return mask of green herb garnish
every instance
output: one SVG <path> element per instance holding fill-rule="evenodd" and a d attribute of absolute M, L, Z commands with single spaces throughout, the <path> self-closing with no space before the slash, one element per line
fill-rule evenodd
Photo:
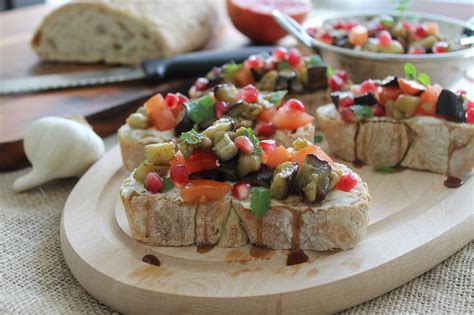
<path fill-rule="evenodd" d="M 255 155 L 260 155 L 262 152 L 262 148 L 260 147 L 260 143 L 259 139 L 255 136 L 254 131 L 250 128 L 244 128 L 242 135 L 243 135 L 249 138 L 253 145 L 255 149 L 254 152 Z"/>
<path fill-rule="evenodd" d="M 258 219 L 260 219 L 268 210 L 270 206 L 271 202 L 270 192 L 269 189 L 268 189 L 253 187 L 251 190 L 251 210 Z"/>
<path fill-rule="evenodd" d="M 286 96 L 287 92 L 287 90 L 279 90 L 281 91 L 271 92 L 264 96 L 264 99 L 275 105 L 275 106 L 279 107 L 282 103 L 283 98 Z"/>
<path fill-rule="evenodd" d="M 373 114 L 372 107 L 367 105 L 353 105 L 351 108 L 356 117 L 356 118 L 358 121 L 362 121 L 373 117 Z"/>
<path fill-rule="evenodd" d="M 223 65 L 223 69 L 225 74 L 230 76 L 241 69 L 243 67 L 243 63 L 237 64 L 235 62 L 231 62 L 229 63 L 225 63 L 227 64 Z"/>
<path fill-rule="evenodd" d="M 412 1 L 410 0 L 398 0 L 397 5 L 396 3 L 395 8 L 402 16 L 402 18 L 405 14 L 405 13 L 410 7 L 412 3 Z"/>
<path fill-rule="evenodd" d="M 384 166 L 374 166 L 374 170 L 375 172 L 386 173 L 394 173 L 394 169 L 390 167 Z"/>
<path fill-rule="evenodd" d="M 285 70 L 292 69 L 291 65 L 286 61 L 281 61 L 277 63 L 277 69 L 281 71 L 281 70 Z"/>
<path fill-rule="evenodd" d="M 180 137 L 183 140 L 188 144 L 190 144 L 192 145 L 200 143 L 204 138 L 202 134 L 198 133 L 195 129 L 191 129 L 190 131 L 182 133 Z"/>
<path fill-rule="evenodd" d="M 392 16 L 388 15 L 382 15 L 380 18 L 380 20 L 385 27 L 390 27 L 392 26 L 394 22 L 394 18 Z"/>
<path fill-rule="evenodd" d="M 192 121 L 198 124 L 203 123 L 210 120 L 215 118 L 214 115 L 215 102 L 213 98 L 212 98 L 209 93 L 197 99 L 186 103 L 185 103 L 189 115 Z"/>
<path fill-rule="evenodd" d="M 431 83 L 430 79 L 428 75 L 429 74 L 423 73 L 417 74 L 417 72 L 416 68 L 413 64 L 409 63 L 404 64 L 404 69 L 405 77 L 410 80 L 416 80 L 428 87 Z"/>
<path fill-rule="evenodd" d="M 173 182 L 169 176 L 163 179 L 163 187 L 161 191 L 161 193 L 165 193 L 168 192 L 174 188 L 175 186 Z"/>
<path fill-rule="evenodd" d="M 324 63 L 319 55 L 312 55 L 308 57 L 307 62 L 307 66 L 324 66 Z"/>
<path fill-rule="evenodd" d="M 316 143 L 321 143 L 323 140 L 323 136 L 321 135 L 315 135 L 314 138 L 313 142 Z"/>
<path fill-rule="evenodd" d="M 334 71 L 332 67 L 331 66 L 327 66 L 327 74 L 326 74 L 328 78 L 330 78 L 334 75 Z"/>

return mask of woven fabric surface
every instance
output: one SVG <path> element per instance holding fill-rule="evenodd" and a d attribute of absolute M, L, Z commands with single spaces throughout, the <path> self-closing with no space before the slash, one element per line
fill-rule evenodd
<path fill-rule="evenodd" d="M 68 179 L 55 181 L 25 193 L 17 194 L 10 188 L 14 179 L 27 172 L 26 170 L 0 174 L 0 314 L 19 314 L 34 313 L 49 314 L 82 313 L 109 314 L 115 312 L 92 297 L 79 285 L 69 270 L 62 255 L 59 236 L 61 213 L 67 198 L 77 179 Z M 474 243 L 473 241 L 457 253 L 436 267 L 419 277 L 394 290 L 375 299 L 342 312 L 347 314 L 362 313 L 449 313 L 466 314 L 474 312 L 473 297 L 473 281 L 472 277 L 473 265 Z M 109 138 L 106 142 L 108 148 L 115 143 L 115 138 Z"/>

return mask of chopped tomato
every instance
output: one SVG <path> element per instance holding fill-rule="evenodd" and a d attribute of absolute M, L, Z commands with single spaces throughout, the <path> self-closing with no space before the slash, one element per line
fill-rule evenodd
<path fill-rule="evenodd" d="M 250 70 L 246 67 L 242 67 L 241 69 L 234 74 L 234 78 L 238 87 L 242 87 L 250 84 L 254 84 L 255 82 L 254 78 Z"/>
<path fill-rule="evenodd" d="M 391 100 L 395 101 L 397 98 L 402 92 L 399 88 L 395 87 L 383 87 L 380 93 L 379 94 L 379 103 L 384 106 L 385 106 L 386 102 L 390 100 Z"/>
<path fill-rule="evenodd" d="M 402 92 L 411 95 L 416 95 L 421 93 L 426 90 L 425 86 L 417 82 L 418 81 L 404 79 L 399 77 L 398 82 L 399 86 Z"/>
<path fill-rule="evenodd" d="M 147 113 L 149 119 L 153 125 L 157 130 L 162 131 L 169 130 L 174 128 L 176 124 L 176 119 L 172 111 L 166 103 L 163 98 L 160 94 L 156 94 L 156 95 L 152 97 L 147 101 L 145 102 L 145 106 Z"/>
<path fill-rule="evenodd" d="M 420 116 L 437 116 L 436 113 L 436 103 L 420 103 L 417 108 L 415 115 Z"/>
<path fill-rule="evenodd" d="M 317 146 L 316 145 L 312 145 L 304 148 L 300 150 L 295 152 L 291 158 L 292 161 L 297 161 L 298 165 L 302 165 L 307 155 L 314 155 L 320 159 L 320 160 L 327 161 L 331 166 L 334 165 L 334 161 L 322 150 Z"/>
<path fill-rule="evenodd" d="M 428 103 L 437 104 L 438 98 L 442 90 L 441 86 L 437 84 L 431 86 L 428 86 L 426 89 L 420 96 L 421 102 L 424 103 Z"/>
<path fill-rule="evenodd" d="M 232 186 L 226 183 L 211 180 L 201 179 L 194 179 L 196 180 L 191 180 L 181 189 L 180 193 L 182 198 L 184 202 L 193 203 L 200 202 L 204 202 L 210 200 L 215 200 L 223 198 L 226 194 L 230 192 Z"/>
<path fill-rule="evenodd" d="M 267 155 L 264 153 L 262 153 L 262 162 L 266 165 L 271 168 L 275 168 L 282 163 L 287 161 L 291 159 L 291 155 L 285 147 L 281 145 L 279 145 L 273 152 L 271 155 Z"/>
<path fill-rule="evenodd" d="M 285 104 L 278 109 L 273 117 L 272 121 L 277 129 L 281 129 L 294 130 L 306 125 L 312 121 L 313 121 L 314 117 L 310 115 L 305 112 L 303 112 L 290 108 Z"/>
<path fill-rule="evenodd" d="M 274 106 L 270 106 L 272 107 L 264 108 L 264 109 L 257 117 L 257 119 L 266 122 L 270 122 L 272 119 L 277 110 L 278 109 Z"/>
<path fill-rule="evenodd" d="M 175 155 L 170 162 L 170 166 L 171 168 L 178 165 L 184 166 L 185 164 L 185 159 L 181 151 L 177 151 Z"/>
<path fill-rule="evenodd" d="M 218 159 L 212 152 L 196 151 L 185 161 L 185 166 L 189 173 L 193 173 L 204 170 L 208 170 L 217 169 L 219 165 Z"/>

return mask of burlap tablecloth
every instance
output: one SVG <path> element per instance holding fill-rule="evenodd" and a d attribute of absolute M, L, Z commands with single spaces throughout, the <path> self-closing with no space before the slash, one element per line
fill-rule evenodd
<path fill-rule="evenodd" d="M 77 179 L 60 180 L 25 193 L 15 194 L 11 187 L 13 180 L 28 170 L 13 172 L 0 174 L 0 314 L 37 313 L 47 314 L 86 313 L 115 313 L 112 309 L 102 304 L 87 293 L 78 283 L 69 270 L 63 258 L 60 246 L 59 234 L 61 213 L 66 200 Z M 472 275 L 473 265 L 474 241 L 456 254 L 428 272 L 397 289 L 373 300 L 346 310 L 342 313 L 373 313 L 377 312 L 392 313 L 474 313 Z M 107 148 L 115 143 L 115 137 L 106 139 Z"/>

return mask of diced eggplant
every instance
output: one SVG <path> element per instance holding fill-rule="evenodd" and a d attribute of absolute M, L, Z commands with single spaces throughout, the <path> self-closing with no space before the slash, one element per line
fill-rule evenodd
<path fill-rule="evenodd" d="M 420 97 L 402 94 L 403 95 L 399 95 L 395 102 L 392 113 L 392 116 L 397 119 L 408 118 L 413 117 L 415 113 L 417 108 L 421 101 Z"/>
<path fill-rule="evenodd" d="M 157 171 L 157 167 L 151 162 L 147 160 L 145 160 L 135 169 L 134 174 L 134 179 L 141 183 L 143 183 L 145 178 L 148 173 Z"/>
<path fill-rule="evenodd" d="M 244 177 L 243 180 L 244 181 L 252 185 L 260 186 L 265 187 L 269 187 L 271 183 L 273 176 L 273 170 L 263 165 L 264 166 L 261 166 L 260 170 L 251 173 Z"/>
<path fill-rule="evenodd" d="M 275 90 L 276 82 L 278 76 L 278 72 L 275 70 L 271 70 L 265 74 L 257 84 L 256 86 L 259 90 L 264 91 L 271 91 Z"/>
<path fill-rule="evenodd" d="M 394 76 L 388 76 L 381 82 L 381 86 L 386 87 L 399 87 L 398 81 L 398 77 Z"/>
<path fill-rule="evenodd" d="M 330 96 L 333 103 L 336 107 L 337 109 L 339 105 L 339 102 L 343 99 L 347 97 L 352 97 L 352 93 L 350 92 L 341 91 L 337 91 L 335 92 L 331 92 Z"/>
<path fill-rule="evenodd" d="M 237 155 L 239 151 L 238 150 L 238 149 L 231 138 L 230 138 L 228 133 L 224 133 L 220 139 L 214 145 L 212 149 L 214 153 L 218 156 L 220 160 L 226 161 L 231 159 Z"/>
<path fill-rule="evenodd" d="M 139 113 L 133 113 L 127 118 L 126 123 L 133 129 L 146 129 L 150 127 L 151 125 L 146 116 L 143 115 Z"/>
<path fill-rule="evenodd" d="M 194 127 L 194 123 L 188 115 L 186 106 L 184 106 L 184 111 L 183 109 L 178 117 L 178 122 L 174 130 L 175 135 L 178 137 L 183 133 L 189 131 Z"/>
<path fill-rule="evenodd" d="M 144 149 L 145 153 L 145 158 L 152 163 L 156 165 L 167 165 L 174 156 L 175 154 L 175 144 L 172 142 L 167 142 L 163 143 L 150 144 L 146 145 Z"/>
<path fill-rule="evenodd" d="M 436 108 L 436 114 L 441 115 L 447 115 L 448 119 L 456 122 L 465 122 L 466 116 L 466 111 L 464 105 L 464 100 L 461 95 L 459 95 L 449 90 L 443 89 L 440 94 L 438 100 Z"/>
<path fill-rule="evenodd" d="M 238 158 L 237 167 L 237 175 L 242 178 L 243 177 L 251 173 L 255 172 L 259 170 L 261 166 L 261 161 L 259 156 L 255 154 L 240 154 Z"/>
<path fill-rule="evenodd" d="M 226 173 L 221 170 L 217 169 L 213 169 L 215 170 L 204 170 L 190 174 L 189 177 L 191 179 L 208 179 L 223 182 L 227 180 Z"/>
<path fill-rule="evenodd" d="M 320 202 L 325 198 L 329 190 L 331 182 L 331 167 L 327 161 L 320 160 L 320 159 L 313 155 L 307 155 L 296 178 L 295 185 L 304 195 L 307 202 Z"/>
<path fill-rule="evenodd" d="M 207 73 L 206 77 L 209 81 L 208 86 L 211 87 L 221 83 L 224 79 L 223 72 L 223 68 L 221 67 L 214 67 L 211 71 Z"/>
<path fill-rule="evenodd" d="M 360 95 L 354 97 L 354 100 L 355 104 L 362 105 L 369 105 L 369 106 L 377 104 L 377 101 L 375 97 L 372 92 L 367 92 L 367 93 Z"/>
<path fill-rule="evenodd" d="M 261 69 L 251 68 L 251 72 L 253 77 L 255 80 L 256 81 L 260 81 L 260 79 L 264 76 L 265 72 L 264 69 Z"/>
<path fill-rule="evenodd" d="M 218 170 L 225 174 L 226 180 L 233 181 L 237 181 L 240 179 L 236 172 L 236 167 L 238 159 L 237 155 L 236 157 L 233 158 L 227 161 L 220 161 L 220 166 L 219 164 Z"/>
<path fill-rule="evenodd" d="M 224 135 L 224 133 L 231 131 L 235 128 L 236 125 L 234 120 L 230 117 L 224 116 L 213 123 L 212 125 L 202 132 L 202 134 L 208 137 L 215 143 Z"/>
<path fill-rule="evenodd" d="M 326 66 L 316 65 L 309 65 L 307 71 L 307 82 L 306 89 L 309 91 L 323 90 L 327 89 L 328 85 L 327 74 L 327 68 Z"/>
<path fill-rule="evenodd" d="M 226 83 L 224 83 L 218 85 L 214 87 L 214 95 L 218 100 L 231 104 L 235 103 L 238 99 L 238 91 L 236 87 L 234 85 Z"/>
<path fill-rule="evenodd" d="M 292 84 L 293 80 L 295 80 L 297 75 L 296 74 L 293 70 L 283 70 L 279 72 L 278 71 L 278 75 L 276 79 L 275 86 L 275 90 L 286 90 L 291 91 L 292 89 Z"/>
<path fill-rule="evenodd" d="M 273 179 L 270 186 L 270 193 L 272 198 L 279 199 L 285 199 L 293 190 L 294 183 L 298 172 L 298 166 L 297 162 L 284 162 L 278 166 L 275 170 L 273 175 Z"/>

